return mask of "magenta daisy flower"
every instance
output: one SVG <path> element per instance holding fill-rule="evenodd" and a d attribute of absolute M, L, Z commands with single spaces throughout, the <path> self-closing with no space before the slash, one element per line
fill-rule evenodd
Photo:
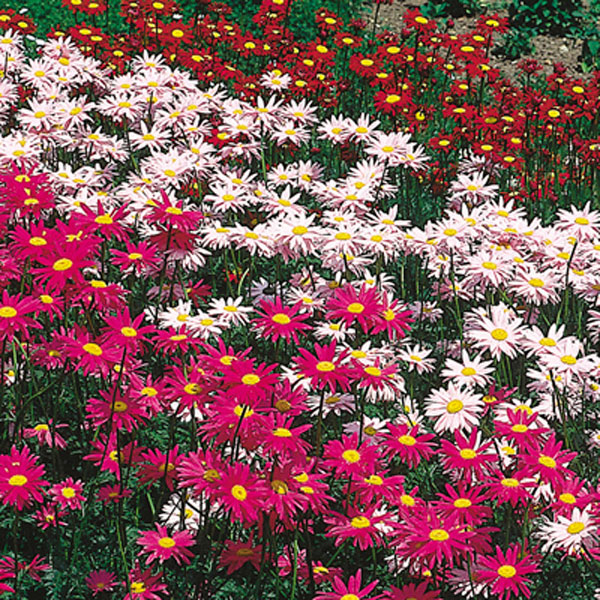
<path fill-rule="evenodd" d="M 299 348 L 300 357 L 297 356 L 293 359 L 301 373 L 306 377 L 310 378 L 311 384 L 321 390 L 327 387 L 335 394 L 337 384 L 344 390 L 348 390 L 349 386 L 349 381 L 350 369 L 342 364 L 345 352 L 336 358 L 336 342 L 334 339 L 331 344 L 322 346 L 315 344 L 315 352 L 316 356 L 303 348 Z"/>
<path fill-rule="evenodd" d="M 217 483 L 215 498 L 228 511 L 230 510 L 233 517 L 245 523 L 254 523 L 258 516 L 258 511 L 262 508 L 264 495 L 264 483 L 255 476 L 245 464 L 237 463 L 233 467 L 228 466 Z"/>
<path fill-rule="evenodd" d="M 362 573 L 360 568 L 353 577 L 351 575 L 346 585 L 339 576 L 335 576 L 332 584 L 333 592 L 319 592 L 313 600 L 346 600 L 350 599 L 355 600 L 374 600 L 380 596 L 376 596 L 370 595 L 378 583 L 378 579 L 361 589 L 362 577 Z"/>
<path fill-rule="evenodd" d="M 571 478 L 575 475 L 566 465 L 577 456 L 577 452 L 570 452 L 566 450 L 561 450 L 562 446 L 562 442 L 557 442 L 553 433 L 545 443 L 541 449 L 532 449 L 523 456 L 524 463 L 529 467 L 529 471 L 531 475 L 538 473 L 543 481 L 552 483 L 554 485 L 560 485 L 564 482 L 566 478 Z"/>
<path fill-rule="evenodd" d="M 31 454 L 29 448 L 24 446 L 20 452 L 14 445 L 8 455 L 0 455 L 0 497 L 5 505 L 16 506 L 19 511 L 28 506 L 33 501 L 42 502 L 42 487 L 49 483 L 42 478 L 46 468 L 42 465 L 37 465 L 37 457 Z"/>
<path fill-rule="evenodd" d="M 328 308 L 327 319 L 335 321 L 342 320 L 347 327 L 350 327 L 354 322 L 358 322 L 365 333 L 374 325 L 377 319 L 382 312 L 383 306 L 379 300 L 378 294 L 376 288 L 369 288 L 364 284 L 358 293 L 352 284 L 348 283 L 342 287 L 336 289 L 333 295 L 327 303 L 326 308 Z"/>
<path fill-rule="evenodd" d="M 307 312 L 301 313 L 300 310 L 303 306 L 303 302 L 299 301 L 291 307 L 284 306 L 280 298 L 276 298 L 273 302 L 266 300 L 261 300 L 260 305 L 265 314 L 259 312 L 260 318 L 253 320 L 253 323 L 257 325 L 264 335 L 271 338 L 274 343 L 281 337 L 289 342 L 291 338 L 297 344 L 298 342 L 298 334 L 311 329 L 311 326 L 303 322 L 310 316 Z"/>
<path fill-rule="evenodd" d="M 396 425 L 388 423 L 387 428 L 391 434 L 385 434 L 382 443 L 384 454 L 391 458 L 397 456 L 410 467 L 416 467 L 422 459 L 427 460 L 434 454 L 435 447 L 431 442 L 435 439 L 436 435 L 426 433 L 419 435 L 421 427 L 418 425 L 411 426 L 407 424 Z"/>
<path fill-rule="evenodd" d="M 380 530 L 375 526 L 383 520 L 383 516 L 374 516 L 375 507 L 371 507 L 364 511 L 352 510 L 348 516 L 340 515 L 336 515 L 324 519 L 329 526 L 325 537 L 335 537 L 335 546 L 338 546 L 348 539 L 352 541 L 353 546 L 357 546 L 362 550 L 376 546 L 383 543 Z"/>
<path fill-rule="evenodd" d="M 425 561 L 434 561 L 440 564 L 443 560 L 451 567 L 471 551 L 469 542 L 474 533 L 467 531 L 458 520 L 456 516 L 444 519 L 431 508 L 425 507 L 407 515 L 406 521 L 401 523 L 396 527 L 397 533 L 397 539 L 402 545 L 397 548 L 398 555 L 407 558 L 419 558 Z"/>
<path fill-rule="evenodd" d="M 53 485 L 48 491 L 49 496 L 52 498 L 52 501 L 62 508 L 67 507 L 71 509 L 81 509 L 82 502 L 86 500 L 82 493 L 83 489 L 83 482 L 79 480 L 75 481 L 70 477 L 63 482 Z"/>
<path fill-rule="evenodd" d="M 504 555 L 500 547 L 496 546 L 495 556 L 484 556 L 479 559 L 479 564 L 481 568 L 476 571 L 479 579 L 486 582 L 491 588 L 491 592 L 498 596 L 500 600 L 508 600 L 513 595 L 518 598 L 522 595 L 529 598 L 531 593 L 527 585 L 531 581 L 524 576 L 540 571 L 530 556 L 524 556 L 519 543 L 509 547 Z"/>
<path fill-rule="evenodd" d="M 12 340 L 15 334 L 20 334 L 24 340 L 30 338 L 30 329 L 38 329 L 42 327 L 36 320 L 26 315 L 39 309 L 41 305 L 40 301 L 32 298 L 21 298 L 17 295 L 12 297 L 4 289 L 0 303 L 0 339 L 10 341 Z"/>
<path fill-rule="evenodd" d="M 194 536 L 189 531 L 180 531 L 169 535 L 166 527 L 156 524 L 157 531 L 138 532 L 142 535 L 136 542 L 143 547 L 139 554 L 149 554 L 145 564 L 147 565 L 157 560 L 161 563 L 173 557 L 178 564 L 184 563 L 189 565 L 190 559 L 195 555 L 188 548 L 195 544 Z"/>
<path fill-rule="evenodd" d="M 335 468 L 339 476 L 349 476 L 367 474 L 372 473 L 375 469 L 376 464 L 379 457 L 378 452 L 375 447 L 365 442 L 360 446 L 358 442 L 358 433 L 351 436 L 343 436 L 341 441 L 337 440 L 329 441 L 326 445 L 324 451 L 324 456 L 323 467 L 328 468 Z"/>
<path fill-rule="evenodd" d="M 93 596 L 103 592 L 109 592 L 116 587 L 117 584 L 116 579 L 114 574 L 102 569 L 90 572 L 85 581 Z"/>

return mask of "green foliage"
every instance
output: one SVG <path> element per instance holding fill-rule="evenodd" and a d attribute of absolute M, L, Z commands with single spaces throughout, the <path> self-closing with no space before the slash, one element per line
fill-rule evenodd
<path fill-rule="evenodd" d="M 523 33 L 530 31 L 535 34 L 542 34 L 546 33 L 558 35 L 564 35 L 579 27 L 581 22 L 585 15 L 582 4 L 576 0 L 513 0 L 508 9 L 511 25 Z"/>
<path fill-rule="evenodd" d="M 525 54 L 530 54 L 533 50 L 532 38 L 535 36 L 535 32 L 530 28 L 523 28 L 521 29 L 511 29 L 505 36 L 502 51 L 509 59 L 516 59 Z"/>
<path fill-rule="evenodd" d="M 428 18 L 436 20 L 443 20 L 449 17 L 455 17 L 470 16 L 482 13 L 485 10 L 478 0 L 445 0 L 441 1 L 429 0 L 426 4 L 421 7 L 422 14 Z"/>

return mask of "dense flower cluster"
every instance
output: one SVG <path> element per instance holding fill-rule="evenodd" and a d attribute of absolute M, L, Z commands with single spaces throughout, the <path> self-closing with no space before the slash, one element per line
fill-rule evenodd
<path fill-rule="evenodd" d="M 41 589 L 124 599 L 209 598 L 288 596 L 321 600 L 512 598 L 540 594 L 564 567 L 582 577 L 593 595 L 593 565 L 600 557 L 600 490 L 597 486 L 600 428 L 595 404 L 600 400 L 600 211 L 596 209 L 598 76 L 585 86 L 556 72 L 540 86 L 510 84 L 487 64 L 492 35 L 506 26 L 496 15 L 480 19 L 474 34 L 446 35 L 417 11 L 407 11 L 403 34 L 371 40 L 330 9 L 317 11 L 318 40 L 297 43 L 285 27 L 288 0 L 264 0 L 254 19 L 262 35 L 243 32 L 227 18 L 227 6 L 211 2 L 189 22 L 177 18 L 174 1 L 122 1 L 122 16 L 141 33 L 116 40 L 84 23 L 40 41 L 34 56 L 25 45 L 34 25 L 8 10 L 1 14 L 0 79 L 0 395 L 5 407 L 0 445 L 0 515 L 10 530 L 0 560 L 0 592 Z M 103 0 L 64 0 L 67 9 L 93 18 L 109 9 Z"/>

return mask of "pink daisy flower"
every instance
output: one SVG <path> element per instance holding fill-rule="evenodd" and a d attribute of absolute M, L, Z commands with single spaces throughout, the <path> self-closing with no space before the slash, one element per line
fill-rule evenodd
<path fill-rule="evenodd" d="M 161 563 L 173 557 L 178 564 L 184 563 L 189 565 L 190 559 L 195 555 L 187 548 L 194 545 L 195 541 L 193 535 L 187 531 L 180 531 L 169 535 L 166 527 L 156 524 L 157 531 L 138 532 L 142 535 L 136 542 L 143 547 L 139 554 L 148 554 L 146 562 L 147 565 L 157 560 Z"/>

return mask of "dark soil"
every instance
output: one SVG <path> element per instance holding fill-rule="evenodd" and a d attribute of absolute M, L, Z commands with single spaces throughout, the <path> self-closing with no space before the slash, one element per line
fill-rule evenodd
<path fill-rule="evenodd" d="M 532 58 L 538 61 L 543 68 L 543 74 L 553 73 L 553 63 L 561 63 L 567 68 L 567 75 L 574 78 L 586 79 L 590 75 L 582 71 L 582 52 L 583 44 L 582 40 L 548 35 L 539 35 L 532 40 L 534 48 L 532 53 L 513 60 L 501 55 L 492 55 L 490 59 L 491 66 L 500 69 L 503 76 L 516 80 L 519 74 L 517 64 L 524 59 Z M 402 16 L 407 10 L 423 6 L 427 0 L 397 0 L 391 5 L 381 5 L 379 13 L 376 31 L 380 32 L 386 29 L 390 31 L 399 31 L 402 27 Z M 476 22 L 476 17 L 461 17 L 453 20 L 453 26 L 448 28 L 447 33 L 465 34 L 472 31 Z M 367 0 L 363 17 L 368 22 L 368 30 L 373 29 L 374 3 Z M 494 47 L 499 49 L 502 44 L 501 36 L 496 36 Z M 502 11 L 493 11 L 503 16 Z"/>

